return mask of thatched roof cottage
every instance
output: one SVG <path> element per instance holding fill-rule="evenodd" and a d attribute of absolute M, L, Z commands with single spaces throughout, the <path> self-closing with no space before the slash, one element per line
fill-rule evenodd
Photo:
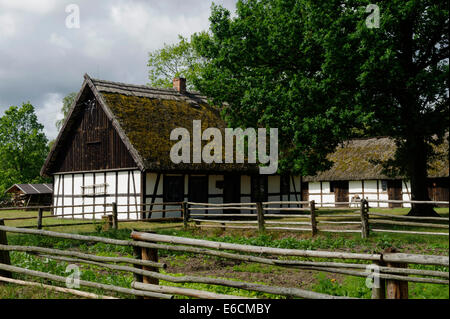
<path fill-rule="evenodd" d="M 99 212 L 98 218 L 105 208 L 96 204 L 117 202 L 120 219 L 140 218 L 142 210 L 177 209 L 160 203 L 187 201 L 207 203 L 247 202 L 259 200 L 300 200 L 300 176 L 259 175 L 256 164 L 207 164 L 203 163 L 175 164 L 170 160 L 170 133 L 174 128 L 181 127 L 192 130 L 193 120 L 201 120 L 202 129 L 210 127 L 225 128 L 225 124 L 216 108 L 209 105 L 204 97 L 194 92 L 186 92 L 185 79 L 174 79 L 174 88 L 162 89 L 93 79 L 85 75 L 83 84 L 73 104 L 41 171 L 42 175 L 53 176 L 54 182 L 53 202 L 57 206 L 78 206 L 55 210 L 59 214 L 70 214 Z M 155 213 L 151 217 L 161 217 L 161 213 Z M 179 216 L 179 212 L 165 215 Z"/>

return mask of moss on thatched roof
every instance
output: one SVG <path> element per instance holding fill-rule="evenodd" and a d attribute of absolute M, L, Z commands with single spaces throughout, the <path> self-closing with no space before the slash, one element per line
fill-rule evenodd
<path fill-rule="evenodd" d="M 357 139 L 345 142 L 336 148 L 336 151 L 328 156 L 328 159 L 334 163 L 328 171 L 321 172 L 314 176 L 306 176 L 303 181 L 325 181 L 348 180 L 389 179 L 393 177 L 383 174 L 383 167 L 381 163 L 393 157 L 396 150 L 396 146 L 393 140 L 386 137 L 379 138 Z M 433 159 L 428 170 L 429 177 L 449 177 L 448 142 L 446 138 L 445 142 L 438 147 L 438 151 L 443 155 L 438 158 Z"/>
<path fill-rule="evenodd" d="M 181 94 L 175 90 L 167 89 L 156 89 L 138 86 L 122 85 L 111 82 L 92 80 L 127 137 L 142 159 L 146 169 L 159 170 L 230 171 L 256 169 L 255 165 L 241 164 L 197 163 L 187 164 L 183 163 L 173 164 L 170 158 L 171 147 L 178 141 L 170 141 L 170 132 L 176 128 L 184 128 L 188 130 L 192 138 L 193 120 L 200 120 L 202 125 L 202 131 L 211 126 L 222 130 L 227 126 L 221 117 L 218 109 L 208 104 L 205 99 L 197 94 L 187 93 Z M 191 159 L 192 157 L 192 144 L 191 146 Z M 204 146 L 208 141 L 203 141 Z M 224 144 L 222 150 L 224 151 Z"/>

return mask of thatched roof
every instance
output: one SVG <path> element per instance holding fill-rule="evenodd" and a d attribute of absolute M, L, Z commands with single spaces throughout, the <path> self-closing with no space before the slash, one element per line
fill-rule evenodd
<path fill-rule="evenodd" d="M 199 170 L 232 171 L 249 169 L 249 165 L 233 164 L 202 163 L 190 164 L 179 163 L 175 165 L 170 159 L 170 149 L 177 141 L 170 141 L 170 132 L 176 128 L 186 128 L 192 136 L 193 120 L 201 120 L 202 131 L 209 127 L 214 127 L 222 130 L 227 126 L 221 117 L 218 109 L 208 104 L 206 98 L 196 93 L 187 92 L 182 94 L 173 89 L 156 89 L 143 86 L 130 85 L 97 80 L 92 81 L 112 112 L 126 135 L 143 160 L 145 168 L 153 170 Z M 222 154 L 224 159 L 224 145 L 222 145 Z"/>
<path fill-rule="evenodd" d="M 396 145 L 392 139 L 385 137 L 377 138 L 357 139 L 345 142 L 341 145 L 337 147 L 335 153 L 329 154 L 328 159 L 334 163 L 328 171 L 321 172 L 314 176 L 308 176 L 303 179 L 305 181 L 327 181 L 350 180 L 387 179 L 393 178 L 384 174 L 382 164 L 374 164 L 385 161 L 393 157 L 396 149 Z M 445 142 L 439 147 L 439 151 L 447 155 L 437 159 L 433 160 L 428 171 L 429 177 L 449 177 L 448 141 L 445 138 Z"/>
<path fill-rule="evenodd" d="M 258 168 L 255 164 L 216 164 L 197 163 L 187 164 L 183 163 L 175 164 L 170 159 L 170 149 L 177 141 L 170 141 L 170 134 L 172 130 L 179 127 L 187 129 L 192 137 L 193 120 L 201 120 L 202 126 L 202 131 L 209 127 L 215 127 L 223 130 L 226 126 L 221 117 L 218 109 L 208 104 L 206 98 L 195 92 L 187 92 L 181 93 L 174 89 L 165 89 L 93 79 L 85 74 L 85 82 L 76 100 L 86 95 L 85 91 L 90 89 L 106 113 L 140 170 L 167 171 L 254 171 Z M 51 173 L 50 167 L 58 160 L 57 153 L 62 151 L 61 145 L 70 133 L 76 122 L 73 118 L 83 110 L 75 102 L 71 109 L 56 141 L 40 173 L 47 174 Z M 209 142 L 203 141 L 203 145 Z"/>

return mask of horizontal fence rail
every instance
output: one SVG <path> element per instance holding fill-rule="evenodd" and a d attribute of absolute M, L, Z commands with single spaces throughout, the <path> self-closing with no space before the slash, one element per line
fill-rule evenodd
<path fill-rule="evenodd" d="M 385 232 L 403 234 L 412 234 L 442 236 L 449 236 L 448 232 L 416 231 L 408 230 L 386 229 L 387 226 L 415 227 L 448 230 L 449 217 L 425 217 L 407 216 L 370 212 L 369 204 L 372 200 L 363 199 L 359 202 L 352 202 L 360 208 L 347 214 L 330 213 L 328 207 L 317 208 L 315 201 L 305 202 L 280 201 L 256 203 L 240 203 L 242 207 L 235 204 L 211 204 L 187 202 L 183 207 L 184 226 L 188 226 L 189 222 L 193 222 L 195 227 L 204 228 L 239 229 L 257 230 L 263 232 L 267 230 L 276 231 L 310 232 L 313 236 L 320 232 L 347 233 L 360 233 L 363 238 L 369 237 L 371 232 Z M 219 209 L 252 210 L 256 213 L 209 213 L 208 210 L 221 210 Z M 269 207 L 273 205 L 292 204 L 307 205 L 309 207 Z M 281 226 L 310 226 L 308 227 L 283 227 Z M 385 228 L 372 228 L 380 224 Z M 423 203 L 435 203 L 442 204 L 442 202 L 419 202 Z M 290 220 L 274 220 L 282 218 Z M 346 203 L 333 203 L 337 205 Z M 350 206 L 346 210 L 352 210 Z M 279 226 L 273 228 L 274 224 Z M 419 201 L 411 201 L 416 203 Z M 205 211 L 200 213 L 197 211 Z"/>
<path fill-rule="evenodd" d="M 136 259 L 121 257 L 105 257 L 71 251 L 29 246 L 8 245 L 6 240 L 0 241 L 0 252 L 20 251 L 35 254 L 41 257 L 62 261 L 95 265 L 102 268 L 131 273 L 135 274 L 135 279 L 130 288 L 109 285 L 83 280 L 79 281 L 80 286 L 95 288 L 110 292 L 114 292 L 147 298 L 153 298 L 172 299 L 174 294 L 202 298 L 241 298 L 236 296 L 216 294 L 198 290 L 174 287 L 159 286 L 159 279 L 175 283 L 201 283 L 215 285 L 219 285 L 247 290 L 299 298 L 342 299 L 348 299 L 345 297 L 333 296 L 297 288 L 290 288 L 243 282 L 233 280 L 196 276 L 177 276 L 159 273 L 158 269 L 166 267 L 157 261 L 157 249 L 185 251 L 197 253 L 201 251 L 192 247 L 180 247 L 150 243 L 136 240 L 119 240 L 101 237 L 62 233 L 43 230 L 37 230 L 0 226 L 0 235 L 2 239 L 7 232 L 29 234 L 58 238 L 62 238 L 135 247 Z M 66 277 L 23 268 L 12 265 L 9 259 L 0 258 L 0 271 L 7 272 L 6 278 L 10 278 L 15 273 L 62 283 L 66 282 Z M 135 266 L 134 267 L 119 265 L 118 263 L 127 263 Z M 84 292 L 77 291 L 72 293 L 81 294 Z"/>
<path fill-rule="evenodd" d="M 165 269 L 167 265 L 158 261 L 158 250 L 173 251 L 214 256 L 233 260 L 258 263 L 283 267 L 326 272 L 352 276 L 376 278 L 385 284 L 401 290 L 408 282 L 439 284 L 449 284 L 449 272 L 424 269 L 409 269 L 406 264 L 431 265 L 449 267 L 449 257 L 444 256 L 409 254 L 390 251 L 369 254 L 340 251 L 327 251 L 305 250 L 236 244 L 132 231 L 130 240 L 121 240 L 101 237 L 4 226 L 0 219 L 0 278 L 11 278 L 12 273 L 16 273 L 57 282 L 65 282 L 66 278 L 42 272 L 26 269 L 12 265 L 9 258 L 9 251 L 25 252 L 39 257 L 74 263 L 82 263 L 122 272 L 132 273 L 136 278 L 129 288 L 121 287 L 80 280 L 80 285 L 106 291 L 132 295 L 138 297 L 171 299 L 175 295 L 199 298 L 238 298 L 234 296 L 212 293 L 199 290 L 159 285 L 159 280 L 177 283 L 199 283 L 224 286 L 259 292 L 298 298 L 317 298 L 324 299 L 345 297 L 327 295 L 297 288 L 264 285 L 225 279 L 197 276 L 176 276 L 160 273 L 159 269 Z M 6 233 L 29 234 L 57 238 L 61 238 L 133 247 L 136 258 L 99 256 L 86 253 L 33 246 L 8 245 Z M 373 287 L 372 298 L 394 298 L 389 289 L 385 292 Z M 378 266 L 376 274 L 368 266 Z M 66 292 L 80 295 L 85 292 L 73 291 Z M 96 294 L 85 297 L 95 297 Z M 312 257 L 320 260 L 311 260 Z M 341 259 L 342 263 L 335 260 Z"/>
<path fill-rule="evenodd" d="M 369 237 L 371 233 L 386 233 L 435 236 L 449 236 L 449 217 L 430 217 L 397 215 L 386 213 L 372 212 L 369 204 L 373 202 L 428 204 L 444 204 L 448 202 L 436 201 L 414 201 L 362 199 L 358 202 L 329 202 L 315 203 L 315 201 L 273 201 L 249 203 L 219 203 L 174 202 L 121 204 L 111 203 L 56 206 L 22 207 L 0 208 L 1 211 L 16 209 L 26 210 L 37 209 L 36 217 L 5 217 L 5 221 L 21 221 L 36 220 L 36 226 L 31 225 L 21 226 L 27 228 L 34 228 L 88 225 L 101 225 L 104 230 L 117 229 L 120 223 L 143 222 L 182 222 L 186 228 L 191 221 L 195 227 L 204 228 L 239 229 L 255 229 L 261 232 L 267 231 L 309 232 L 314 236 L 321 232 L 344 233 L 360 233 L 363 238 Z M 88 211 L 59 214 L 44 215 L 44 210 L 61 208 L 68 209 L 82 207 L 103 207 L 103 211 Z M 50 219 L 64 220 L 65 223 L 43 223 Z M 136 209 L 130 212 L 119 211 L 124 207 L 130 207 Z M 322 207 L 329 204 L 337 206 L 346 204 L 350 207 Z M 334 213 L 329 210 L 341 211 L 343 209 L 351 211 L 347 213 Z M 178 214 L 182 217 L 169 217 L 166 213 Z M 162 213 L 161 217 L 152 214 Z M 80 221 L 78 223 L 65 221 Z M 411 227 L 420 229 L 407 229 Z"/>
<path fill-rule="evenodd" d="M 198 253 L 207 255 L 220 256 L 226 258 L 300 269 L 314 270 L 360 277 L 376 277 L 384 283 L 388 283 L 391 287 L 385 291 L 381 291 L 379 287 L 373 287 L 372 298 L 386 298 L 386 292 L 389 299 L 397 296 L 391 292 L 397 290 L 409 282 L 440 284 L 449 284 L 449 272 L 419 269 L 408 269 L 404 264 L 436 265 L 449 267 L 449 258 L 445 256 L 422 255 L 387 252 L 376 254 L 365 254 L 341 252 L 317 251 L 300 250 L 236 244 L 172 236 L 138 232 L 132 232 L 131 237 L 136 240 L 155 243 L 176 244 L 177 249 L 184 247 L 189 249 L 196 248 Z M 351 260 L 353 263 L 331 261 L 289 260 L 267 257 L 260 257 L 266 255 L 290 257 L 310 257 Z M 378 272 L 374 273 L 368 272 L 369 266 L 375 266 Z M 354 263 L 354 259 L 365 262 L 369 261 L 373 264 L 361 263 Z M 167 290 L 158 290 L 154 287 L 149 291 L 174 292 Z M 249 253 L 258 254 L 258 256 L 247 255 Z M 421 277 L 412 277 L 408 275 L 419 276 Z M 233 254 L 227 251 L 234 251 Z M 403 298 L 408 297 L 403 294 Z M 183 294 L 182 290 L 178 293 Z"/>

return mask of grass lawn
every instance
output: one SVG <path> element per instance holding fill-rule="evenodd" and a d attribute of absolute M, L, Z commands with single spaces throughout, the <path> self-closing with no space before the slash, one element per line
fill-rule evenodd
<path fill-rule="evenodd" d="M 79 221 L 46 218 L 43 225 L 64 223 L 68 226 L 43 228 L 54 231 L 78 233 L 122 239 L 129 239 L 131 229 L 150 230 L 158 233 L 236 243 L 286 248 L 358 252 L 368 253 L 381 252 L 388 247 L 394 247 L 403 252 L 449 256 L 449 243 L 448 236 L 437 236 L 377 233 L 372 233 L 368 239 L 361 239 L 360 234 L 336 233 L 320 233 L 312 239 L 310 232 L 292 232 L 270 231 L 260 235 L 254 230 L 239 230 L 215 228 L 211 229 L 202 229 L 191 227 L 186 230 L 182 229 L 182 223 L 148 223 L 144 222 L 120 223 L 118 231 L 101 232 L 102 224 L 74 226 L 68 225 Z M 258 264 L 233 261 L 212 257 L 165 251 L 159 251 L 160 259 L 168 264 L 167 274 L 209 276 L 290 287 L 297 287 L 334 295 L 342 295 L 361 298 L 370 298 L 370 289 L 365 286 L 365 278 L 313 271 L 284 268 Z M 125 256 L 132 257 L 132 249 L 127 247 L 38 236 L 8 233 L 8 244 L 40 246 L 68 250 L 68 249 L 106 256 Z M 20 252 L 11 252 L 12 265 L 66 276 L 65 270 L 68 263 L 44 258 Z M 81 270 L 81 279 L 126 287 L 130 287 L 133 278 L 132 274 L 102 269 L 96 266 L 83 264 L 79 265 Z M 0 298 L 81 298 L 54 292 L 49 292 L 39 288 L 0 283 Z M 449 299 L 449 285 L 409 283 L 409 298 L 440 298 Z M 161 281 L 165 285 L 174 285 L 248 297 L 269 298 L 281 298 L 283 297 L 231 288 L 200 284 L 175 284 Z M 37 212 L 7 211 L 0 211 L 0 218 L 20 216 L 36 216 Z M 393 209 L 371 208 L 370 211 L 404 215 L 409 209 Z M 35 225 L 37 220 L 23 220 L 19 221 L 4 221 L 7 226 L 18 226 Z M 446 267 L 409 265 L 414 268 L 448 271 Z M 340 214 L 355 212 L 356 208 L 347 211 L 319 210 L 319 217 L 321 212 L 328 213 L 336 212 Z M 436 209 L 441 216 L 448 217 L 448 208 Z M 15 278 L 39 281 L 39 279 L 15 274 Z M 390 229 L 412 229 L 409 227 L 388 225 Z M 108 295 L 126 298 L 131 296 L 109 293 Z M 414 228 L 435 232 L 443 230 L 439 229 Z M 82 289 L 100 294 L 101 290 Z M 41 280 L 44 284 L 50 281 Z"/>

